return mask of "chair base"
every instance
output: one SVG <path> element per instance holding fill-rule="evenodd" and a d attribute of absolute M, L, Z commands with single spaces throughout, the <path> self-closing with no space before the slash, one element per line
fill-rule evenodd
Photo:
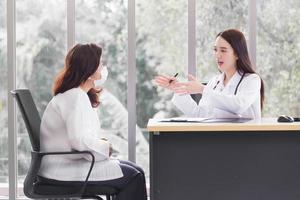
<path fill-rule="evenodd" d="M 99 196 L 85 196 L 81 198 L 84 199 L 95 199 L 102 200 L 104 199 Z M 106 200 L 112 200 L 111 196 L 110 195 L 106 195 Z"/>
<path fill-rule="evenodd" d="M 85 196 L 80 199 L 95 199 L 102 200 L 104 199 L 98 196 Z"/>

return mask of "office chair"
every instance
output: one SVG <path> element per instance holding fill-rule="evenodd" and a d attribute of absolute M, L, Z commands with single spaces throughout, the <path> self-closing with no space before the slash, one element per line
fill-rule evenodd
<path fill-rule="evenodd" d="M 97 199 L 104 200 L 99 196 L 106 196 L 106 200 L 111 200 L 113 196 L 119 192 L 116 188 L 105 186 L 97 186 L 97 184 L 88 181 L 91 172 L 94 165 L 94 155 L 89 151 L 54 152 L 40 152 L 40 142 L 39 137 L 41 120 L 29 89 L 19 89 L 11 91 L 11 93 L 17 102 L 27 129 L 32 147 L 31 156 L 31 161 L 29 170 L 24 181 L 24 193 L 28 198 L 37 199 L 72 199 L 76 198 L 83 199 L 89 198 L 90 199 Z M 38 174 L 42 159 L 45 156 L 50 156 L 61 155 L 64 154 L 88 154 L 93 158 L 88 172 L 85 181 L 63 181 L 48 179 L 44 179 L 52 181 L 44 181 L 43 177 L 39 177 Z"/>

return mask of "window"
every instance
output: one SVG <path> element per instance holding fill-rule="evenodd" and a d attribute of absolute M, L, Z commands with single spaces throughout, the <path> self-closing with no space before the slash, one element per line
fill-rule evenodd
<path fill-rule="evenodd" d="M 197 22 L 196 20 L 197 47 L 196 53 L 197 57 L 197 78 L 203 82 L 207 82 L 214 76 L 218 73 L 217 67 L 214 56 L 213 51 L 213 47 L 215 43 L 215 39 L 217 34 L 225 29 L 234 28 L 241 30 L 245 35 L 247 39 L 248 31 L 248 0 L 228 0 L 230 1 L 217 0 L 209 1 L 197 0 L 196 5 L 197 8 L 196 13 Z"/>
<path fill-rule="evenodd" d="M 7 36 L 6 32 L 7 28 L 6 23 L 6 1 L 0 0 L 0 11 L 1 9 L 0 16 L 0 131 L 0 184 L 0 188 L 9 186 L 8 185 L 8 129 L 8 121 L 7 100 L 7 51 L 7 40 L 6 36 Z M 8 195 L 6 193 L 2 193 L 3 190 L 0 189 L 0 196 Z"/>
<path fill-rule="evenodd" d="M 127 100 L 127 19 L 127 2 L 122 0 L 111 1 L 85 0 L 76 0 L 76 32 L 76 42 L 81 43 L 95 43 L 99 45 L 103 48 L 103 54 L 102 56 L 103 62 L 107 64 L 109 73 L 107 82 L 105 83 L 104 90 L 100 96 L 101 103 L 98 110 L 103 131 L 102 136 L 108 138 L 111 142 L 114 148 L 113 156 L 127 160 L 128 158 L 128 127 Z"/>
<path fill-rule="evenodd" d="M 258 1 L 257 10 L 258 17 L 257 20 L 257 28 L 258 32 L 257 41 L 257 68 L 262 76 L 265 84 L 265 93 L 266 99 L 264 109 L 264 117 L 274 117 L 283 114 L 294 116 L 300 116 L 300 84 L 299 86 L 300 78 L 300 29 L 299 22 L 300 18 L 298 13 L 300 9 L 300 2 L 296 0 L 281 1 L 279 0 L 263 0 Z"/>
<path fill-rule="evenodd" d="M 16 63 L 17 79 L 16 88 L 29 88 L 32 92 L 33 97 L 41 117 L 52 96 L 51 91 L 54 78 L 57 73 L 64 65 L 64 59 L 66 51 L 66 30 L 67 26 L 66 21 L 66 0 L 53 0 L 49 1 L 39 0 L 16 0 Z M 17 123 L 18 135 L 17 139 L 18 145 L 18 181 L 21 183 L 24 179 L 28 169 L 30 161 L 30 153 L 31 147 L 27 131 L 20 114 L 17 115 Z"/>
<path fill-rule="evenodd" d="M 143 136 L 137 131 L 137 139 L 144 137 L 148 141 L 140 140 L 143 142 L 142 149 L 137 146 L 136 153 L 137 162 L 145 171 L 147 176 L 149 176 L 149 160 L 148 133 L 145 128 L 149 118 L 159 118 L 175 116 L 179 114 L 171 102 L 172 93 L 164 89 L 155 87 L 152 81 L 157 74 L 162 74 L 172 76 L 178 72 L 178 78 L 185 78 L 187 69 L 187 1 L 183 0 L 157 1 L 159 0 L 150 0 L 146 1 L 140 1 L 136 3 L 136 29 L 137 35 L 136 48 L 137 46 L 136 55 L 137 79 L 136 91 L 137 89 L 137 124 L 141 129 Z"/>
<path fill-rule="evenodd" d="M 173 76 L 177 71 L 179 80 L 186 80 L 188 66 L 188 0 L 170 0 L 166 1 L 150 0 L 135 1 L 136 14 L 135 18 L 136 38 L 136 73 L 137 79 L 136 90 L 137 114 L 136 152 L 137 164 L 141 166 L 149 177 L 149 160 L 148 133 L 146 128 L 149 118 L 164 118 L 177 116 L 181 114 L 171 102 L 172 93 L 165 89 L 155 87 L 152 81 L 157 74 Z M 128 0 L 75 0 L 75 36 L 76 43 L 95 43 L 103 47 L 103 60 L 108 66 L 109 74 L 101 100 L 99 114 L 104 134 L 113 144 L 115 151 L 113 155 L 121 159 L 128 159 L 128 127 L 127 96 L 128 22 Z M 257 4 L 257 41 L 256 48 L 257 60 L 256 69 L 264 79 L 266 100 L 263 112 L 263 117 L 275 117 L 281 114 L 300 116 L 300 84 L 300 18 L 298 14 L 300 9 L 300 2 L 296 0 L 259 0 Z M 27 88 L 31 89 L 41 117 L 52 96 L 52 85 L 55 77 L 64 65 L 64 59 L 67 52 L 67 0 L 16 0 L 16 52 L 17 88 Z M 241 30 L 248 39 L 249 13 L 248 9 L 250 0 L 214 0 L 210 1 L 196 0 L 196 32 L 197 78 L 205 82 L 218 73 L 213 52 L 215 37 L 219 32 L 229 28 L 236 28 Z M 8 147 L 7 74 L 7 41 L 6 8 L 7 0 L 0 0 L 0 143 L 0 196 L 7 195 L 2 193 L 1 186 L 8 187 Z M 18 182 L 22 183 L 29 167 L 31 146 L 25 126 L 17 107 L 18 149 Z"/>

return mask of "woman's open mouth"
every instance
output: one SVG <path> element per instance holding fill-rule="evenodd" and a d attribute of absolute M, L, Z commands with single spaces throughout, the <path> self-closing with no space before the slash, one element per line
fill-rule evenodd
<path fill-rule="evenodd" d="M 222 66 L 224 63 L 225 62 L 219 61 L 217 62 L 219 66 Z"/>

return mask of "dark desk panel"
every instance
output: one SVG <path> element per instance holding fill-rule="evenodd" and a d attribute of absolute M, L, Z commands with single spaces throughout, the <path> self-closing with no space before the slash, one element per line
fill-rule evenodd
<path fill-rule="evenodd" d="M 194 132 L 150 132 L 150 168 L 151 200 L 300 200 L 300 131 L 290 131 L 239 131 L 239 133 L 230 131 L 222 132 L 218 131 Z"/>

